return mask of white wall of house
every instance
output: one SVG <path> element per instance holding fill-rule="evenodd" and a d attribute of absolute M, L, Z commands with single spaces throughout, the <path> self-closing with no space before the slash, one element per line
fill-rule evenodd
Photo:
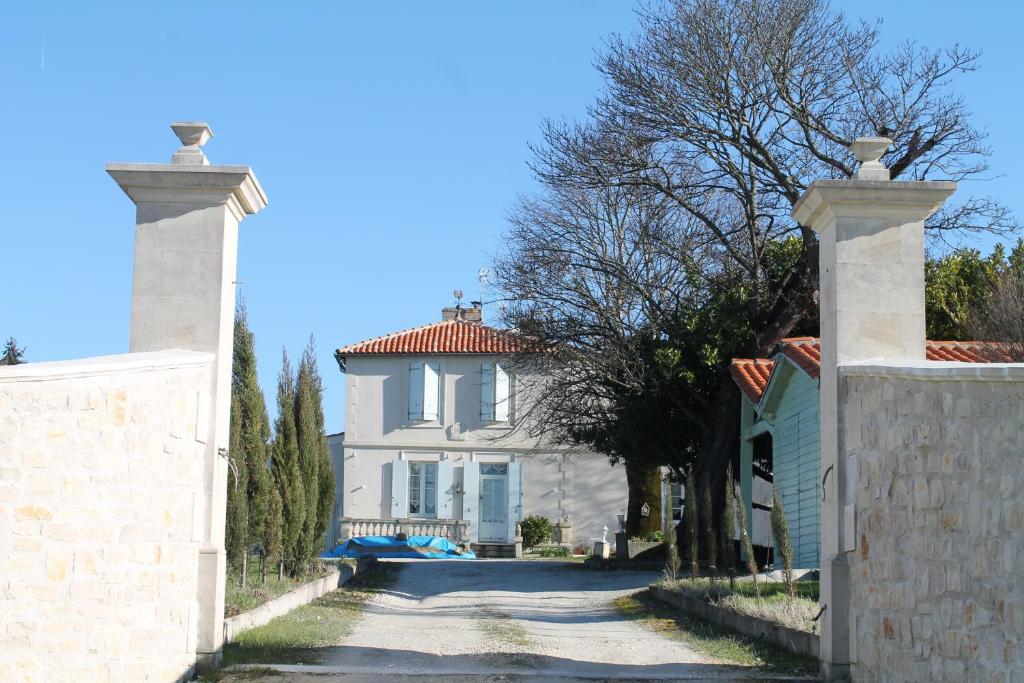
<path fill-rule="evenodd" d="M 573 543 L 586 544 L 591 538 L 600 537 L 602 527 L 616 528 L 616 514 L 626 506 L 627 492 L 624 468 L 611 466 L 605 456 L 589 453 L 572 453 L 541 444 L 524 429 L 511 429 L 523 411 L 516 398 L 517 377 L 509 375 L 508 421 L 502 421 L 506 411 L 502 405 L 488 407 L 482 397 L 490 393 L 489 379 L 500 359 L 484 355 L 456 354 L 435 356 L 349 356 L 346 365 L 346 424 L 341 469 L 342 517 L 369 519 L 386 519 L 409 516 L 408 465 L 395 465 L 399 461 L 440 463 L 435 470 L 439 473 L 434 517 L 469 520 L 471 538 L 478 541 L 481 525 L 479 505 L 481 490 L 478 476 L 466 478 L 466 470 L 479 475 L 481 462 L 511 464 L 505 489 L 511 530 L 516 518 L 538 513 L 556 522 L 570 519 Z M 435 369 L 438 377 L 436 418 L 430 409 L 418 420 L 420 386 L 416 371 L 425 365 Z M 464 486 L 478 504 L 474 505 L 460 494 Z M 393 472 L 403 475 L 403 484 L 394 487 Z M 504 540 L 511 543 L 513 532 Z"/>

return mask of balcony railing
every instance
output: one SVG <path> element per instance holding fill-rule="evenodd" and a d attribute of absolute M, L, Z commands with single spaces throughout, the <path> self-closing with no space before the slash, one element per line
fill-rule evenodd
<path fill-rule="evenodd" d="M 375 536 L 394 536 L 404 532 L 407 536 L 422 535 L 443 537 L 455 543 L 469 542 L 469 522 L 465 520 L 412 518 L 388 519 L 377 519 L 341 517 L 339 521 L 339 543 L 343 543 L 352 537 Z"/>

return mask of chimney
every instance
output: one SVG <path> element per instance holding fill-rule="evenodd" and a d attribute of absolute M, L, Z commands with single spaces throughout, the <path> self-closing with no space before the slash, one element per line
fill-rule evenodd
<path fill-rule="evenodd" d="M 820 379 L 820 433 L 823 500 L 821 511 L 821 601 L 823 608 L 820 647 L 822 671 L 826 678 L 843 677 L 849 670 L 848 562 L 846 554 L 856 548 L 854 504 L 858 430 L 846 438 L 845 397 L 839 374 L 840 365 L 869 359 L 923 360 L 925 356 L 924 259 L 924 220 L 939 208 L 957 187 L 953 182 L 915 181 L 891 181 L 889 170 L 879 161 L 892 141 L 885 138 L 859 138 L 849 147 L 861 165 L 855 179 L 815 181 L 794 206 L 793 217 L 800 225 L 811 227 L 819 236 L 821 370 Z"/>
<path fill-rule="evenodd" d="M 454 307 L 448 307 L 442 308 L 442 321 L 457 320 L 462 320 L 468 322 L 482 322 L 482 309 L 476 306 L 465 308 L 458 305 Z"/>
<path fill-rule="evenodd" d="M 208 124 L 200 122 L 178 122 L 170 125 L 182 144 L 167 164 L 108 163 L 107 171 L 136 205 L 135 248 L 129 350 L 135 352 L 177 348 L 216 353 L 206 424 L 210 425 L 204 462 L 205 494 L 198 572 L 199 610 L 197 657 L 201 666 L 217 665 L 223 639 L 224 574 L 225 570 L 224 537 L 227 462 L 224 457 L 228 444 L 238 226 L 242 219 L 265 208 L 268 199 L 249 166 L 211 166 L 200 148 L 213 136 Z"/>

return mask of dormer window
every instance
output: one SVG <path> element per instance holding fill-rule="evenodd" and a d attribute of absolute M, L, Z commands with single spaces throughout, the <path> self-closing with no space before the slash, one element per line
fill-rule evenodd
<path fill-rule="evenodd" d="M 509 422 L 510 408 L 510 379 L 507 371 L 503 364 L 496 362 L 483 362 L 481 366 L 481 393 L 480 416 L 482 422 L 498 422 L 505 423 Z"/>
<path fill-rule="evenodd" d="M 436 362 L 412 361 L 409 366 L 409 389 L 408 420 L 413 421 L 435 422 L 439 417 L 440 364 Z"/>

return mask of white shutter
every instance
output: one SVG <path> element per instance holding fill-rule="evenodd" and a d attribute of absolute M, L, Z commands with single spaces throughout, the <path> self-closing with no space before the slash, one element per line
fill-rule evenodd
<path fill-rule="evenodd" d="M 504 367 L 500 364 L 495 364 L 495 387 L 494 420 L 500 422 L 509 422 L 510 389 L 510 379 Z"/>
<path fill-rule="evenodd" d="M 479 467 L 477 463 L 466 461 L 463 468 L 463 503 L 462 518 L 469 523 L 470 536 L 471 542 L 477 542 L 478 538 L 479 514 Z"/>
<path fill-rule="evenodd" d="M 515 537 L 516 526 L 522 517 L 522 467 L 521 463 L 510 463 L 508 467 L 508 499 L 509 503 L 508 526 L 508 538 L 511 542 Z"/>
<path fill-rule="evenodd" d="M 409 378 L 408 387 L 409 389 L 408 420 L 423 420 L 423 405 L 424 387 L 423 378 L 424 374 L 423 369 L 423 364 L 418 361 L 412 361 L 409 367 Z"/>
<path fill-rule="evenodd" d="M 480 408 L 480 415 L 481 421 L 486 422 L 494 421 L 495 417 L 494 403 L 495 393 L 495 364 L 492 362 L 485 362 L 481 364 L 481 385 Z"/>
<path fill-rule="evenodd" d="M 394 518 L 402 518 L 407 516 L 408 502 L 408 461 L 404 460 L 394 460 L 392 463 L 392 473 L 391 488 L 392 492 L 391 507 L 391 516 Z"/>
<path fill-rule="evenodd" d="M 426 421 L 434 421 L 438 420 L 439 392 L 439 379 L 440 367 L 439 363 L 425 363 L 423 366 L 423 405 L 422 419 Z"/>
<path fill-rule="evenodd" d="M 453 485 L 453 467 L 449 461 L 439 461 L 437 468 L 437 499 L 436 514 L 439 519 L 451 519 L 453 516 L 453 502 L 454 498 Z"/>

